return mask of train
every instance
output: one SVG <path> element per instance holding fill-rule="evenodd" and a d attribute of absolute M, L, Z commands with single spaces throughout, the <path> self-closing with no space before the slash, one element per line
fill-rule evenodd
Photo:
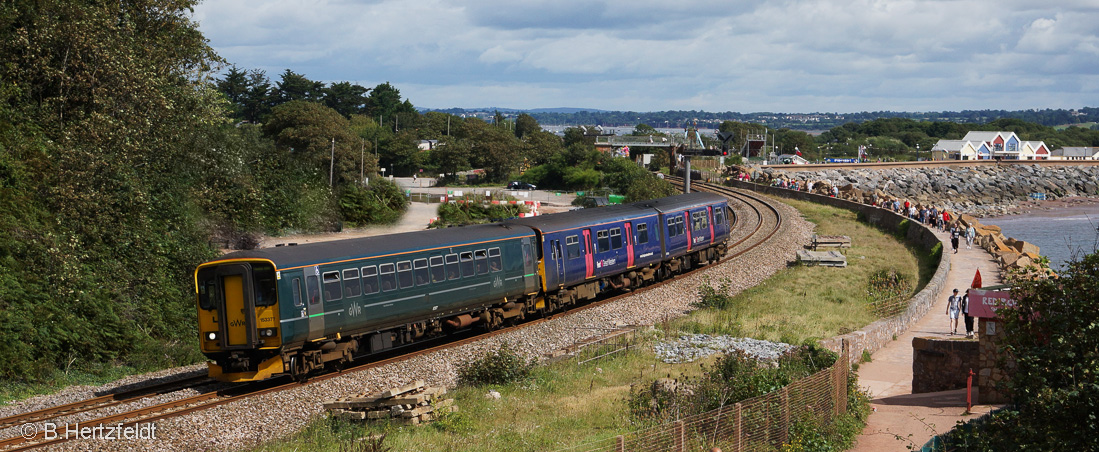
<path fill-rule="evenodd" d="M 225 382 L 257 381 L 287 375 L 300 381 L 327 367 L 338 368 L 359 357 L 472 328 L 494 329 L 529 317 L 550 314 L 609 292 L 630 290 L 718 260 L 726 253 L 733 219 L 727 198 L 707 193 L 692 193 L 646 201 L 468 226 L 232 252 L 198 266 L 194 273 L 200 349 L 207 358 L 209 376 Z"/>

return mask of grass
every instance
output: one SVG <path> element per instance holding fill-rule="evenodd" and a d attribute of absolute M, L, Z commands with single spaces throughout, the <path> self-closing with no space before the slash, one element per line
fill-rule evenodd
<path fill-rule="evenodd" d="M 646 385 L 658 377 L 699 376 L 714 358 L 688 364 L 667 364 L 657 361 L 648 345 L 607 359 L 583 365 L 565 361 L 535 367 L 532 378 L 522 383 L 457 389 L 449 393 L 461 410 L 429 425 L 409 427 L 386 423 L 362 425 L 319 417 L 301 431 L 289 437 L 260 446 L 257 451 L 348 450 L 353 440 L 383 433 L 387 435 L 383 445 L 393 451 L 415 450 L 452 451 L 493 450 L 508 451 L 553 450 L 610 438 L 647 426 L 629 417 L 626 402 L 632 385 Z M 816 224 L 818 235 L 850 235 L 853 247 L 847 250 L 848 268 L 795 266 L 782 270 L 762 284 L 729 298 L 725 309 L 705 308 L 659 326 L 643 337 L 644 345 L 681 331 L 732 334 L 798 344 L 855 330 L 877 319 L 867 307 L 866 291 L 869 274 L 880 269 L 893 269 L 917 282 L 915 291 L 925 286 L 935 268 L 928 254 L 907 248 L 892 235 L 893 231 L 882 231 L 857 222 L 855 213 L 805 202 L 785 201 L 797 208 L 806 219 Z M 497 389 L 503 396 L 498 400 L 485 399 L 488 389 Z M 852 436 L 861 430 L 861 424 L 849 428 Z M 845 416 L 841 422 L 858 422 Z"/>

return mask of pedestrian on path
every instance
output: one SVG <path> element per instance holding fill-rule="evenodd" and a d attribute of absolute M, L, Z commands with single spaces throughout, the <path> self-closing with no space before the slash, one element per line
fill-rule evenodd
<path fill-rule="evenodd" d="M 951 242 L 953 253 L 957 254 L 959 246 L 960 235 L 961 233 L 958 227 L 950 227 Z"/>
<path fill-rule="evenodd" d="M 948 329 L 951 335 L 956 334 L 958 325 L 958 319 L 960 311 L 961 298 L 959 295 L 959 290 L 955 288 L 952 295 L 948 298 L 947 312 L 948 318 Z"/>
<path fill-rule="evenodd" d="M 966 237 L 967 249 L 971 249 L 975 238 L 975 229 L 972 224 L 967 226 L 966 233 Z"/>
<path fill-rule="evenodd" d="M 966 294 L 962 298 L 960 303 L 961 307 L 961 311 L 964 316 L 964 321 L 967 338 L 972 338 L 974 333 L 974 319 L 969 312 L 969 296 L 971 289 L 967 289 Z"/>

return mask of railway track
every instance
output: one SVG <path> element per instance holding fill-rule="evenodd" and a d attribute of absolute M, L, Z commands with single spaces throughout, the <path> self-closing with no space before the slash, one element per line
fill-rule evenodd
<path fill-rule="evenodd" d="M 482 340 L 616 301 L 659 287 L 666 282 L 659 283 L 579 306 L 564 312 L 533 320 L 517 325 L 445 343 L 350 367 L 340 372 L 331 372 L 313 377 L 304 383 L 288 382 L 284 379 L 276 379 L 206 392 L 192 396 L 78 422 L 82 426 L 114 426 L 125 428 L 200 411 L 246 398 L 295 388 L 328 380 L 345 374 L 383 366 L 421 355 Z M 729 251 L 719 263 L 733 259 L 764 243 L 780 230 L 782 223 L 781 215 L 769 200 L 751 193 L 716 185 L 699 183 L 692 186 L 698 190 L 720 194 L 732 200 L 734 233 L 730 239 Z M 2 419 L 5 428 L 26 423 L 38 423 L 63 416 L 92 411 L 133 401 L 139 399 L 119 397 L 108 402 L 94 399 Z M 35 431 L 33 435 L 16 436 L 0 442 L 0 452 L 19 451 L 55 445 L 70 439 L 67 435 L 48 436 L 45 431 Z M 709 268 L 705 266 L 694 269 L 672 280 Z M 64 426 L 58 426 L 57 431 L 64 431 Z M 140 398 L 150 397 L 157 394 L 151 393 Z"/>

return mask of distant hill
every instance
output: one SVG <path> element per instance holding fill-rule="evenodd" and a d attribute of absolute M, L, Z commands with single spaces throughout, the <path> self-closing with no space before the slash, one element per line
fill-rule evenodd
<path fill-rule="evenodd" d="M 585 112 L 596 113 L 608 112 L 605 110 L 582 108 L 563 107 L 551 108 L 519 109 L 496 107 L 489 107 L 487 108 L 460 108 L 438 109 L 418 108 L 421 112 L 436 111 L 451 114 L 492 113 L 498 111 L 503 114 L 518 114 L 522 113 L 539 114 L 548 113 L 569 114 Z"/>

